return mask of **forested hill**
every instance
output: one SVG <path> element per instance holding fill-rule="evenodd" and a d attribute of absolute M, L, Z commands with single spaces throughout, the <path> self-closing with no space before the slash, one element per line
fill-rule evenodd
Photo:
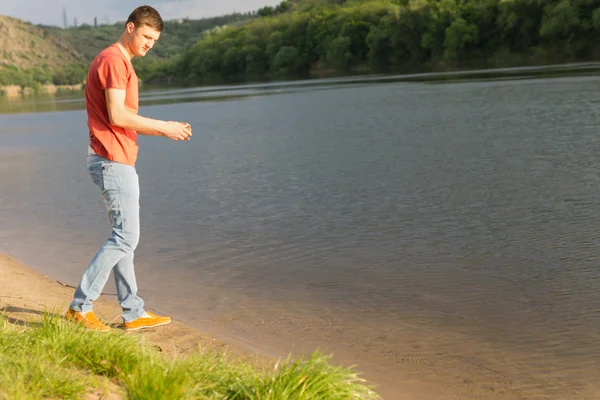
<path fill-rule="evenodd" d="M 324 68 L 343 72 L 358 68 L 384 71 L 465 67 L 498 67 L 594 60 L 600 59 L 600 0 L 369 0 L 365 1 L 323 0 L 283 1 L 277 8 L 264 8 L 259 11 L 260 18 L 242 26 L 216 29 L 207 34 L 180 57 L 146 73 L 146 79 L 160 80 L 181 78 L 188 82 L 274 77 L 280 75 L 299 75 Z"/>

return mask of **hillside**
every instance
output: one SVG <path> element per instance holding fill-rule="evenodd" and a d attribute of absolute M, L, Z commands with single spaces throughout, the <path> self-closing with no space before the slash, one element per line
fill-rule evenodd
<path fill-rule="evenodd" d="M 123 30 L 124 22 L 94 27 L 87 25 L 62 29 L 57 27 L 39 26 L 10 17 L 0 15 L 0 35 L 4 40 L 0 41 L 0 85 L 16 85 L 36 88 L 43 84 L 70 85 L 78 84 L 84 81 L 88 65 L 100 51 L 116 41 Z M 197 20 L 184 19 L 165 22 L 165 28 L 160 40 L 144 62 L 135 61 L 140 67 L 138 75 L 144 79 L 145 70 L 162 61 L 168 60 L 176 55 L 184 52 L 201 38 L 204 31 L 223 25 L 238 26 L 258 17 L 256 13 L 236 13 L 228 15 Z"/>
<path fill-rule="evenodd" d="M 185 19 L 165 21 L 164 31 L 156 45 L 147 57 L 153 59 L 166 59 L 185 51 L 199 39 L 203 31 L 224 25 L 238 25 L 256 18 L 252 13 L 236 13 L 217 17 L 195 20 Z M 118 39 L 124 28 L 124 21 L 109 25 L 102 25 L 95 27 L 86 24 L 76 27 L 65 29 L 54 27 L 45 27 L 49 34 L 69 44 L 81 54 L 86 61 L 90 61 L 103 49 Z"/>
<path fill-rule="evenodd" d="M 67 41 L 48 33 L 48 30 L 14 18 L 0 15 L 0 49 L 0 67 L 10 66 L 20 69 L 27 69 L 35 67 L 48 68 L 55 68 L 84 61 L 82 55 Z"/>

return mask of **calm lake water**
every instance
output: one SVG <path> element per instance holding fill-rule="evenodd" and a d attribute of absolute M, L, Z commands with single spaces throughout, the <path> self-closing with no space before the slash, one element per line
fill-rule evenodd
<path fill-rule="evenodd" d="M 190 143 L 141 136 L 138 169 L 141 187 L 142 238 L 135 257 L 140 290 L 150 309 L 167 314 L 233 343 L 274 356 L 321 350 L 334 353 L 336 362 L 355 364 L 387 399 L 600 399 L 600 76 L 581 76 L 550 79 L 516 79 L 438 83 L 337 80 L 299 84 L 210 88 L 147 93 L 139 113 L 150 117 L 191 122 L 195 132 Z M 59 281 L 76 286 L 85 267 L 110 231 L 101 200 L 85 169 L 87 130 L 81 99 L 38 99 L 0 104 L 0 109 L 12 111 L 70 110 L 0 115 L 0 248 Z"/>

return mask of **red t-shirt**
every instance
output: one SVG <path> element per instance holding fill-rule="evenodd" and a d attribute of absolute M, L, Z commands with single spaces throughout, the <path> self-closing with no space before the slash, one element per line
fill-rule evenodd
<path fill-rule="evenodd" d="M 131 63 L 115 43 L 97 55 L 89 69 L 85 92 L 90 142 L 90 146 L 96 154 L 107 159 L 134 166 L 137 158 L 138 149 L 137 140 L 137 134 L 134 130 L 118 127 L 110 124 L 105 95 L 105 90 L 111 88 L 122 89 L 126 91 L 125 105 L 126 109 L 137 114 L 138 110 L 138 78 Z"/>

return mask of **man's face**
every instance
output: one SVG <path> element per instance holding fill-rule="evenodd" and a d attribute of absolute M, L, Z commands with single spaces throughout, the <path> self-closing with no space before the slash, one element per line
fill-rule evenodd
<path fill-rule="evenodd" d="M 136 56 L 143 57 L 154 45 L 159 38 L 160 32 L 148 26 L 135 27 L 132 22 L 127 25 L 127 31 L 129 34 L 129 47 L 131 52 Z"/>

